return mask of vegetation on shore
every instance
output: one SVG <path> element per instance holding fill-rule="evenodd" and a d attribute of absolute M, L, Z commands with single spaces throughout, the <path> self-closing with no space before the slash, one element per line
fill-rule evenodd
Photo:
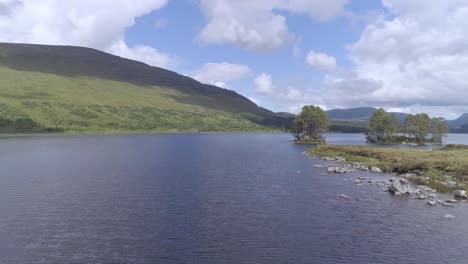
<path fill-rule="evenodd" d="M 371 143 L 390 144 L 407 142 L 420 144 L 431 143 L 442 144 L 442 139 L 449 131 L 446 120 L 439 117 L 431 118 L 425 113 L 413 115 L 406 115 L 403 126 L 396 116 L 387 113 L 384 109 L 381 108 L 374 112 L 371 118 L 366 134 L 367 141 Z"/>
<path fill-rule="evenodd" d="M 432 150 L 391 148 L 360 146 L 328 145 L 320 145 L 307 151 L 309 155 L 324 157 L 334 157 L 339 156 L 345 158 L 347 162 L 359 162 L 369 167 L 376 166 L 382 169 L 384 172 L 401 174 L 412 173 L 411 178 L 419 183 L 428 185 L 437 189 L 442 190 L 451 188 L 445 182 L 451 181 L 462 183 L 468 180 L 468 146 L 464 145 L 450 145 L 437 149 Z"/>
<path fill-rule="evenodd" d="M 292 133 L 295 139 L 294 142 L 301 143 L 324 143 L 325 141 L 324 133 L 328 131 L 329 122 L 327 114 L 318 106 L 311 106 L 304 106 L 301 112 L 294 121 L 292 128 Z"/>

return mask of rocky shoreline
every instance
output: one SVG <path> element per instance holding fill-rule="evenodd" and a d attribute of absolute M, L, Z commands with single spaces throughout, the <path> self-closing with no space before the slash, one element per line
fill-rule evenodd
<path fill-rule="evenodd" d="M 453 199 L 437 199 L 438 191 L 426 185 L 416 185 L 412 188 L 408 179 L 412 178 L 413 174 L 406 174 L 398 175 L 392 172 L 392 176 L 385 180 L 377 179 L 373 179 L 363 176 L 359 176 L 354 180 L 354 184 L 358 186 L 362 185 L 366 183 L 369 186 L 383 187 L 381 192 L 388 192 L 396 196 L 406 196 L 423 201 L 425 201 L 427 206 L 435 206 L 439 205 L 447 207 L 453 207 L 459 202 L 468 198 L 465 190 L 459 190 L 457 189 L 453 191 Z M 384 173 L 383 170 L 375 166 L 369 167 L 359 162 L 353 162 L 352 164 L 348 164 L 345 158 L 337 155 L 335 158 L 327 157 L 313 157 L 327 161 L 337 163 L 333 165 L 327 166 L 319 164 L 314 164 L 313 167 L 326 169 L 326 172 L 322 173 L 322 175 L 333 174 L 341 174 L 352 173 L 358 171 L 376 173 Z M 342 194 L 337 197 L 346 200 L 350 199 L 347 195 Z M 446 184 L 455 187 L 459 184 L 455 182 Z M 453 218 L 452 214 L 443 216 L 448 219 Z M 304 154 L 308 154 L 306 151 Z"/>

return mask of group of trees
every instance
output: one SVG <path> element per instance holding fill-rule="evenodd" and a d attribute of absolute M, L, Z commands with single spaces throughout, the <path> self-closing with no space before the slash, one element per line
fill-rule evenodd
<path fill-rule="evenodd" d="M 411 142 L 420 144 L 429 142 L 436 143 L 442 143 L 442 139 L 449 131 L 447 123 L 445 119 L 439 117 L 431 118 L 425 113 L 406 116 L 403 125 L 400 121 L 397 116 L 388 113 L 381 108 L 374 112 L 369 123 L 366 134 L 368 143 L 394 143 Z M 292 133 L 296 142 L 317 143 L 323 143 L 325 139 L 324 135 L 327 131 L 330 124 L 326 112 L 319 107 L 310 105 L 303 107 L 301 112 L 294 121 L 292 127 Z"/>
<path fill-rule="evenodd" d="M 404 124 L 401 124 L 397 117 L 386 112 L 384 109 L 381 108 L 374 112 L 370 121 L 368 129 L 366 133 L 368 142 L 373 143 L 400 143 L 404 141 L 418 143 L 418 144 L 430 142 L 437 143 L 441 143 L 442 139 L 449 130 L 445 119 L 439 117 L 431 118 L 425 113 L 405 116 Z"/>
<path fill-rule="evenodd" d="M 292 131 L 293 135 L 295 138 L 295 142 L 321 143 L 325 141 L 324 133 L 328 131 L 329 122 L 327 114 L 318 106 L 314 106 L 304 106 L 301 112 L 293 122 Z"/>

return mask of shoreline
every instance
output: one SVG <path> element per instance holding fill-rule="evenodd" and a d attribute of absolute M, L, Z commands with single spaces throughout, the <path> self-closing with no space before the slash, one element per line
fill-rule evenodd
<path fill-rule="evenodd" d="M 394 175 L 407 179 L 419 185 L 426 185 L 440 192 L 452 192 L 456 190 L 466 190 L 465 180 L 468 180 L 468 146 L 464 145 L 449 145 L 436 149 L 415 149 L 387 148 L 372 146 L 323 145 L 319 145 L 306 151 L 307 155 L 325 159 L 329 161 L 336 161 L 344 165 L 344 172 L 346 174 L 348 168 L 359 169 L 367 171 L 391 173 Z M 334 172 L 343 173 L 338 167 L 328 172 Z"/>

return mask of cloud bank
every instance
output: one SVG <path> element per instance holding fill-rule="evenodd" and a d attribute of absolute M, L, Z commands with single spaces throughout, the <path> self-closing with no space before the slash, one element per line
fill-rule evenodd
<path fill-rule="evenodd" d="M 128 58 L 142 61 L 154 66 L 167 67 L 174 67 L 176 60 L 168 54 L 162 53 L 152 47 L 144 45 L 138 45 L 130 48 L 125 42 L 124 35 L 126 30 L 135 24 L 135 18 L 159 9 L 167 5 L 167 0 L 101 0 L 97 1 L 93 0 L 1 0 L 0 5 L 0 42 L 30 43 L 64 45 L 73 45 L 90 47 L 109 52 Z"/>
<path fill-rule="evenodd" d="M 199 34 L 199 38 L 203 43 L 210 44 L 222 44 L 227 43 L 236 45 L 246 49 L 258 51 L 267 51 L 279 48 L 293 39 L 294 34 L 290 32 L 287 26 L 285 16 L 277 13 L 278 10 L 298 14 L 307 15 L 318 21 L 326 21 L 345 13 L 345 6 L 348 0 L 330 0 L 326 1 L 318 0 L 238 0 L 234 1 L 228 0 L 200 0 L 200 6 L 203 13 L 208 21 Z"/>

